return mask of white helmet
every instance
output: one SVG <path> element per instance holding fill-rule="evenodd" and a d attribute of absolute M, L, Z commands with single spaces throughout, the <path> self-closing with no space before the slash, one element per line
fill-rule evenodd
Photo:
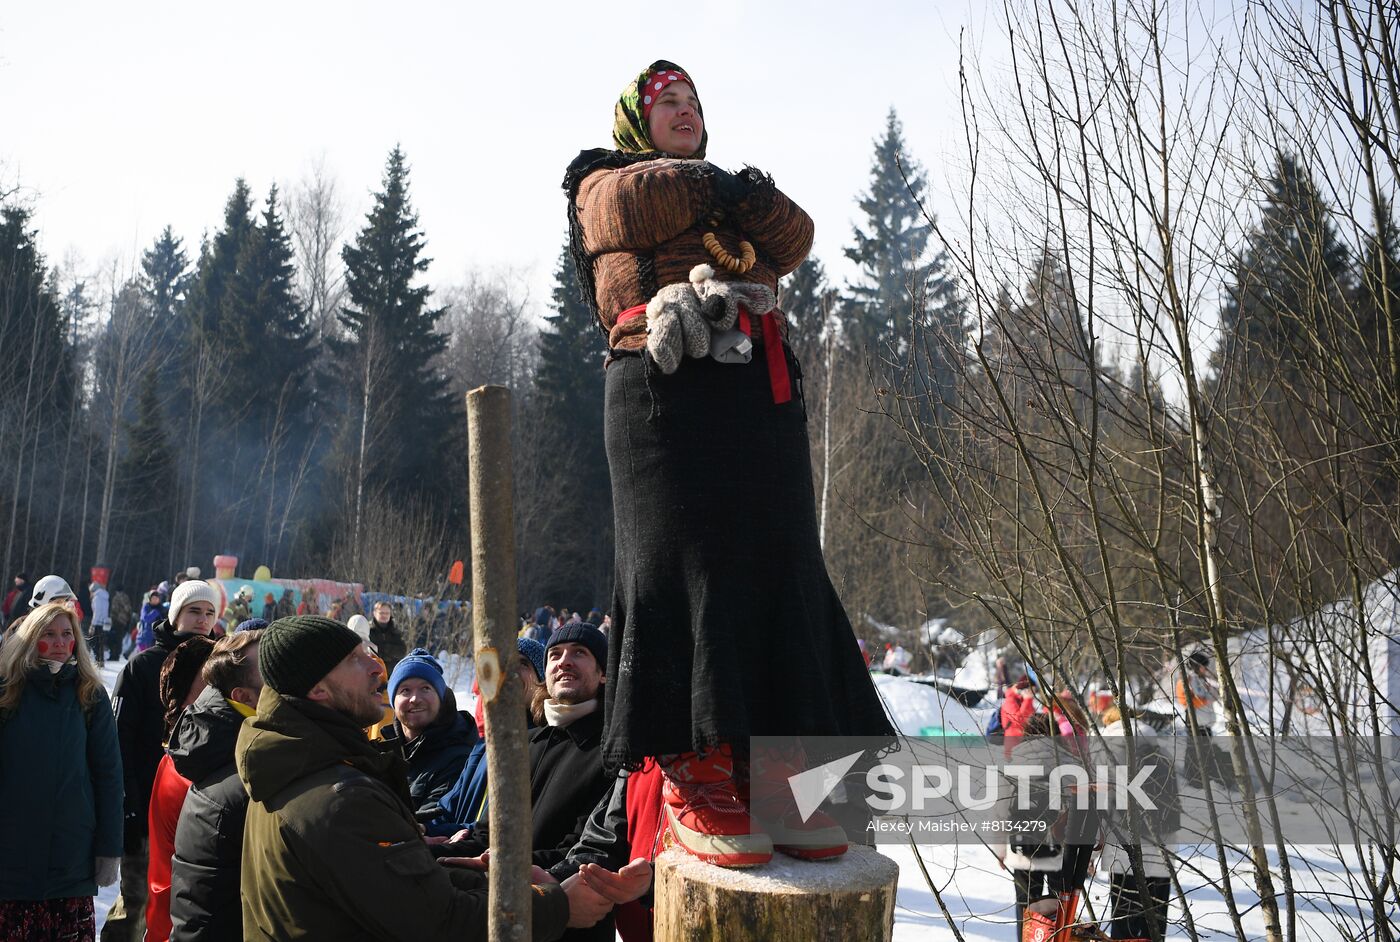
<path fill-rule="evenodd" d="M 34 608 L 55 601 L 66 599 L 76 599 L 75 594 L 69 585 L 60 575 L 47 575 L 39 580 L 35 585 L 29 607 Z"/>

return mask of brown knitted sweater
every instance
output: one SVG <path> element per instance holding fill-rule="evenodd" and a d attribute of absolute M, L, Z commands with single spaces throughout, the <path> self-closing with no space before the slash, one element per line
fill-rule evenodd
<path fill-rule="evenodd" d="M 600 169 L 583 178 L 575 203 L 585 251 L 592 264 L 600 317 L 614 349 L 635 350 L 645 347 L 646 317 L 637 317 L 617 326 L 618 313 L 649 301 L 660 286 L 687 281 L 692 267 L 702 263 L 714 265 L 720 280 L 742 280 L 765 285 L 776 292 L 778 279 L 796 269 L 811 250 L 814 224 L 803 210 L 768 182 L 758 184 L 738 206 L 720 207 L 715 204 L 712 183 L 705 162 L 665 158 L 637 163 L 618 169 Z M 720 269 L 701 241 L 710 230 L 732 254 L 739 255 L 739 240 L 748 239 L 756 250 L 757 262 L 747 274 L 738 277 Z"/>

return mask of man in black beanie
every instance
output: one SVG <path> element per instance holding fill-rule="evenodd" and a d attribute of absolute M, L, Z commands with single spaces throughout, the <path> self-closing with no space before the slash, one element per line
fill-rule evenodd
<path fill-rule="evenodd" d="M 327 617 L 304 615 L 277 619 L 263 632 L 257 658 L 264 683 L 256 714 L 240 730 L 235 755 L 238 773 L 250 797 L 244 834 L 242 876 L 244 933 L 247 940 L 318 938 L 344 940 L 447 938 L 469 940 L 487 939 L 487 889 L 483 873 L 439 865 L 424 842 L 410 805 L 404 761 L 398 754 L 381 752 L 366 740 L 363 728 L 381 716 L 378 691 L 383 671 L 353 630 Z M 567 926 L 591 926 L 612 906 L 577 879 L 534 887 L 533 922 L 534 940 L 555 940 Z"/>

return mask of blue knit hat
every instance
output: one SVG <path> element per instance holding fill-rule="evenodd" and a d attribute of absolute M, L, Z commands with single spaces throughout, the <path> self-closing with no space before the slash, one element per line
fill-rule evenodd
<path fill-rule="evenodd" d="M 255 630 L 260 630 L 268 627 L 269 623 L 265 619 L 255 617 L 247 619 L 239 623 L 235 628 L 233 633 Z"/>
<path fill-rule="evenodd" d="M 517 639 L 517 646 L 519 653 L 527 658 L 533 666 L 539 681 L 543 682 L 545 671 L 545 647 L 538 641 L 526 637 L 522 637 Z"/>
<path fill-rule="evenodd" d="M 608 645 L 606 637 L 597 627 L 586 622 L 565 624 L 554 631 L 545 647 L 545 651 L 561 643 L 577 643 L 586 647 L 594 657 L 600 670 L 606 673 Z"/>
<path fill-rule="evenodd" d="M 446 694 L 446 685 L 442 665 L 429 651 L 423 648 L 415 648 L 405 657 L 398 662 L 391 674 L 388 686 L 388 694 L 392 702 L 398 686 L 404 681 L 410 678 L 417 678 L 427 681 L 436 691 L 441 700 Z"/>

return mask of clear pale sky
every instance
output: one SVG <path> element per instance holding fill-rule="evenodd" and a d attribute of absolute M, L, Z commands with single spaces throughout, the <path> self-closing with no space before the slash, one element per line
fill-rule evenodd
<path fill-rule="evenodd" d="M 0 7 L 0 182 L 24 186 L 50 263 L 76 257 L 90 270 L 117 262 L 125 269 L 168 223 L 196 255 L 201 233 L 215 229 L 236 176 L 245 176 L 260 202 L 273 182 L 286 185 L 301 177 L 320 154 L 337 178 L 357 229 L 391 147 L 401 142 L 412 167 L 412 194 L 433 260 L 427 279 L 434 287 L 461 280 L 470 267 L 526 269 L 535 301 L 541 304 L 565 233 L 562 170 L 581 147 L 609 145 L 613 102 L 624 84 L 656 57 L 675 60 L 695 76 L 710 135 L 709 159 L 726 168 L 751 163 L 769 172 L 817 221 L 816 252 L 839 277 L 859 190 L 866 188 L 873 144 L 891 104 L 900 112 L 911 154 L 929 169 L 934 209 L 953 211 L 946 160 L 956 153 L 960 122 L 956 89 L 959 29 L 977 44 L 987 27 L 970 0 L 771 2 L 708 0 L 686 4 L 367 2 L 79 2 L 11 0 Z"/>

